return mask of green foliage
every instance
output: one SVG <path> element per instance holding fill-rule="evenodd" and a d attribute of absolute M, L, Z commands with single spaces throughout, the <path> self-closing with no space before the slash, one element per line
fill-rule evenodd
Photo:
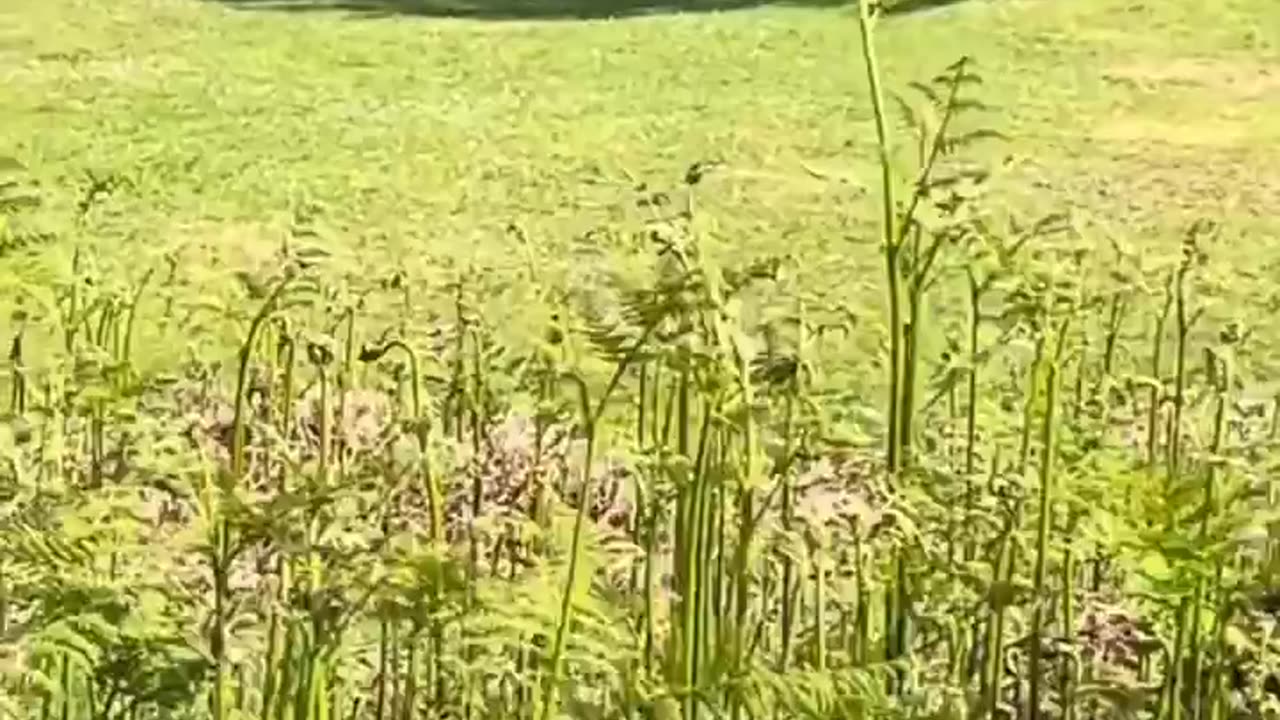
<path fill-rule="evenodd" d="M 325 206 L 300 200 L 286 239 L 242 267 L 207 267 L 176 250 L 126 266 L 91 242 L 137 179 L 93 173 L 80 185 L 68 257 L 41 264 L 20 250 L 4 388 L 8 402 L 0 429 L 0 712 L 23 720 L 532 718 L 1265 718 L 1276 711 L 1275 582 L 1280 563 L 1273 345 L 1223 306 L 1231 281 L 1212 226 L 1197 222 L 1169 258 L 1098 238 L 1074 213 L 1018 218 L 993 191 L 1000 174 L 978 161 L 977 143 L 1002 141 L 982 103 L 979 65 L 965 57 L 903 99 L 880 86 L 871 5 L 859 17 L 880 149 L 886 326 L 844 296 L 811 288 L 808 256 L 747 254 L 706 209 L 721 162 L 696 161 L 669 187 L 635 182 L 619 213 L 571 246 L 531 242 L 512 224 L 522 254 L 490 263 L 396 256 L 383 246 L 329 248 Z M 5 166 L 0 192 L 6 234 L 31 203 L 22 167 Z M 836 340 L 863 334 L 880 338 L 880 352 L 858 356 Z"/>

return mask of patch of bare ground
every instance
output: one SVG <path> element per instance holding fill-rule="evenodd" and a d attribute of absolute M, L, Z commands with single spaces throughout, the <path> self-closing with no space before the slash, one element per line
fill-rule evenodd
<path fill-rule="evenodd" d="M 1253 59 L 1187 58 L 1169 59 L 1163 62 L 1143 61 L 1114 66 L 1103 71 L 1103 78 L 1108 81 L 1127 84 L 1144 91 L 1157 92 L 1177 87 L 1209 91 L 1218 97 L 1230 101 L 1245 101 L 1275 98 L 1280 98 L 1280 64 Z"/>
<path fill-rule="evenodd" d="M 1093 150 L 1064 163 L 1044 164 L 1028 169 L 1036 176 L 1033 185 L 1089 214 L 1140 233 L 1161 233 L 1177 228 L 1198 217 L 1280 218 L 1280 153 L 1239 146 L 1188 145 L 1135 138 L 1129 142 L 1116 139 L 1094 141 Z"/>
<path fill-rule="evenodd" d="M 1199 152 L 1213 152 L 1217 149 L 1238 147 L 1248 142 L 1250 135 L 1249 127 L 1222 117 L 1213 117 L 1195 120 L 1185 119 L 1172 120 L 1155 118 L 1145 115 L 1125 115 L 1099 124 L 1092 133 L 1093 141 L 1122 146 L 1130 146 L 1134 144 L 1180 148 L 1195 148 Z"/>
<path fill-rule="evenodd" d="M 1145 224 L 1164 225 L 1195 215 L 1221 216 L 1225 213 L 1258 217 L 1280 217 L 1280 153 L 1259 136 L 1255 113 L 1280 101 L 1280 64 L 1260 60 L 1185 57 L 1158 62 L 1146 61 L 1114 66 L 1104 71 L 1104 78 L 1154 95 L 1194 97 L 1193 105 L 1162 115 L 1155 111 L 1120 113 L 1096 122 L 1087 133 L 1092 151 L 1079 159 L 1089 163 L 1085 178 L 1068 181 L 1080 191 L 1079 202 L 1117 219 L 1125 218 Z"/>

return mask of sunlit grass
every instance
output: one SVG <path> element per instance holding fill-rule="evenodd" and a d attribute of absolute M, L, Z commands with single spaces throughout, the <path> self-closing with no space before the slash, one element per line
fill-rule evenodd
<path fill-rule="evenodd" d="M 604 718 L 1127 717 L 1174 720 L 1262 717 L 1274 699 L 1274 580 L 1280 573 L 1277 354 L 1274 232 L 1280 191 L 1274 163 L 1278 14 L 1266 3 L 971 1 L 860 25 L 856 9 L 778 7 L 592 22 L 468 21 L 237 9 L 213 2 L 17 0 L 0 12 L 0 187 L 5 410 L 0 437 L 0 710 L 40 719 Z"/>

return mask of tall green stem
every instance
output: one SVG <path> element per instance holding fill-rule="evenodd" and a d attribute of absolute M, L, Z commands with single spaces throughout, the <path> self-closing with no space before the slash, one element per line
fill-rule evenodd
<path fill-rule="evenodd" d="M 211 629 L 210 646 L 214 667 L 214 684 L 211 701 L 213 720 L 228 720 L 226 666 L 226 608 L 229 592 L 228 580 L 231 558 L 231 525 L 218 511 L 219 518 L 214 535 L 213 579 L 214 583 L 214 616 Z M 247 437 L 245 410 L 251 357 L 259 332 L 294 279 L 293 274 L 288 274 L 276 284 L 251 322 L 240 349 L 232 428 L 231 466 L 229 477 L 230 482 L 240 482 L 245 476 L 245 446 Z M 215 502 L 221 504 L 223 500 L 221 492 Z"/>
<path fill-rule="evenodd" d="M 1043 645 L 1042 641 L 1044 621 L 1043 610 L 1049 548 L 1049 530 L 1051 525 L 1056 431 L 1056 417 L 1059 369 L 1061 351 L 1048 365 L 1046 381 L 1046 404 L 1041 436 L 1041 448 L 1039 514 L 1037 526 L 1037 554 L 1034 568 L 1033 589 L 1035 601 L 1031 621 L 1031 643 L 1029 653 L 1029 700 L 1027 710 L 1029 720 L 1038 720 L 1041 716 L 1041 705 Z M 1060 347 L 1066 331 L 1065 320 L 1058 336 Z"/>
<path fill-rule="evenodd" d="M 623 359 L 619 361 L 608 384 L 596 405 L 592 406 L 586 383 L 576 375 L 566 376 L 578 386 L 581 421 L 586 438 L 586 446 L 582 466 L 579 503 L 575 516 L 568 567 L 556 628 L 547 662 L 548 668 L 543 677 L 539 720 L 549 720 L 555 715 L 558 704 L 558 692 L 569 629 L 573 620 L 574 601 L 578 583 L 588 506 L 592 505 L 594 488 L 592 470 L 599 423 L 615 390 L 656 327 L 656 323 L 648 326 Z"/>
<path fill-rule="evenodd" d="M 1152 344 L 1151 375 L 1152 384 L 1149 395 L 1147 426 L 1147 464 L 1149 471 L 1154 473 L 1156 467 L 1159 433 L 1160 406 L 1162 399 L 1161 381 L 1162 363 L 1167 321 L 1171 311 L 1174 295 L 1171 285 L 1167 292 L 1162 309 L 1155 321 Z"/>
<path fill-rule="evenodd" d="M 1175 316 L 1176 322 L 1175 383 L 1172 415 L 1168 454 L 1168 472 L 1170 484 L 1175 482 L 1180 473 L 1182 454 L 1182 420 L 1185 404 L 1186 364 L 1187 343 L 1190 330 L 1190 320 L 1188 313 L 1185 283 L 1187 270 L 1184 264 L 1177 272 L 1175 283 Z"/>
<path fill-rule="evenodd" d="M 873 2 L 858 2 L 859 26 L 862 52 L 874 119 L 881 176 L 882 207 L 881 214 L 882 251 L 884 256 L 887 286 L 889 363 L 889 379 L 887 411 L 885 420 L 887 429 L 886 463 L 890 474 L 896 474 L 900 468 L 902 447 L 901 426 L 901 406 L 904 390 L 902 386 L 904 368 L 900 241 L 897 225 L 897 204 L 895 198 L 895 183 L 892 166 L 892 141 L 886 112 L 878 59 L 874 43 L 874 29 Z"/>

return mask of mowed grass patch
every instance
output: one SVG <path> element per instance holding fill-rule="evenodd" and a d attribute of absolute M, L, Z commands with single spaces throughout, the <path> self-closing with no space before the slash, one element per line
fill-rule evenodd
<path fill-rule="evenodd" d="M 576 22 L 448 20 L 409 15 L 266 11 L 243 5 L 183 0 L 10 0 L 0 12 L 0 152 L 19 157 L 43 183 L 46 221 L 55 226 L 71 214 L 87 170 L 126 175 L 132 187 L 116 193 L 92 230 L 103 250 L 171 247 L 191 228 L 252 223 L 285 232 L 301 206 L 321 207 L 331 240 L 351 248 L 372 237 L 383 246 L 484 263 L 510 258 L 512 223 L 549 253 L 620 212 L 637 183 L 670 184 L 695 160 L 726 162 L 704 185 L 701 201 L 719 236 L 736 249 L 796 252 L 832 292 L 847 292 L 850 274 L 875 268 L 872 135 L 852 9 L 784 7 Z M 974 1 L 889 17 L 882 26 L 886 71 L 899 92 L 965 54 L 974 57 L 986 81 L 981 97 L 995 109 L 980 121 L 1009 135 L 1009 142 L 984 146 L 990 160 L 1015 167 L 1002 184 L 1007 202 L 1031 212 L 1070 206 L 1122 233 L 1156 237 L 1177 233 L 1190 216 L 1212 213 L 1262 235 L 1274 229 L 1280 183 L 1276 161 L 1280 7 L 1267 0 L 1241 0 L 1209 6 L 1188 0 Z"/>

